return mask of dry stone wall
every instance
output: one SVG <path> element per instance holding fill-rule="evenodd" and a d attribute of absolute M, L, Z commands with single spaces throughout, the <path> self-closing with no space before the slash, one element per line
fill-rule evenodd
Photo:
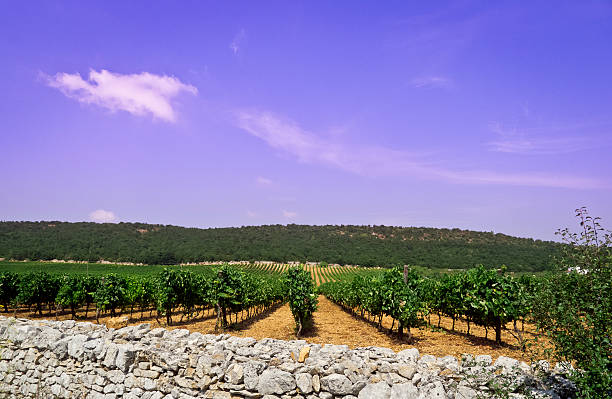
<path fill-rule="evenodd" d="M 547 363 L 540 362 L 537 368 L 510 358 L 500 357 L 493 365 L 489 356 L 472 357 L 467 355 L 460 361 L 451 356 L 439 358 L 429 355 L 421 356 L 416 348 L 396 353 L 388 348 L 370 347 L 350 350 L 347 346 L 308 344 L 304 341 L 257 340 L 226 335 L 204 335 L 183 329 L 169 330 L 159 328 L 153 329 L 147 324 L 116 329 L 109 329 L 101 325 L 71 321 L 37 321 L 0 317 L 0 397 L 16 398 L 168 399 L 213 398 L 227 399 L 231 398 L 386 399 L 436 398 L 441 399 L 488 397 L 499 395 L 517 399 L 527 397 L 556 398 L 572 397 L 572 385 L 563 375 L 564 369 L 558 365 L 552 371 Z"/>

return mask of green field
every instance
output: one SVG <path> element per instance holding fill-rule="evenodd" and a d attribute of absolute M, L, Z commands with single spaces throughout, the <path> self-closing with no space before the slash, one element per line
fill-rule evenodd
<path fill-rule="evenodd" d="M 32 261 L 28 262 L 0 261 L 0 272 L 7 272 L 24 273 L 42 271 L 55 274 L 79 274 L 102 275 L 113 273 L 121 275 L 151 275 L 161 272 L 164 268 L 188 270 L 200 274 L 211 274 L 213 269 L 212 265 L 169 266 L 161 265 L 145 265 L 141 266 L 133 265 L 102 264 L 98 263 L 67 263 L 45 262 Z"/>

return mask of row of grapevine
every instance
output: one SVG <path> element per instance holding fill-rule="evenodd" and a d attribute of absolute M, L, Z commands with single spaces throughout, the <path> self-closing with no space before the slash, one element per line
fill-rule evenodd
<path fill-rule="evenodd" d="M 525 319 L 529 313 L 529 277 L 519 279 L 481 266 L 461 273 L 446 275 L 439 279 L 427 279 L 427 288 L 425 298 L 429 312 L 445 315 L 453 320 L 453 330 L 455 321 L 460 318 L 467 322 L 469 335 L 471 323 L 484 327 L 488 334 L 488 329 L 492 327 L 495 331 L 495 341 L 500 344 L 502 328 L 509 322 L 514 322 L 516 328 L 516 321 Z"/>
<path fill-rule="evenodd" d="M 358 275 L 350 281 L 346 280 L 324 284 L 319 287 L 319 291 L 332 301 L 342 306 L 354 314 L 363 317 L 373 317 L 381 327 L 383 316 L 392 317 L 393 323 L 398 322 L 398 335 L 403 336 L 405 328 L 409 339 L 411 338 L 410 328 L 417 326 L 419 315 L 426 309 L 423 292 L 423 279 L 414 272 L 408 273 L 405 284 L 402 270 L 397 267 L 381 273 L 368 276 Z"/>
<path fill-rule="evenodd" d="M 396 322 L 398 326 L 398 335 L 402 336 L 405 328 L 410 338 L 410 328 L 424 323 L 426 317 L 432 314 L 444 315 L 453 318 L 453 329 L 455 319 L 462 318 L 468 322 L 468 335 L 470 322 L 496 331 L 496 342 L 501 343 L 501 329 L 509 322 L 523 319 L 528 316 L 531 300 L 529 278 L 516 279 L 504 273 L 486 269 L 482 266 L 460 273 L 446 275 L 439 279 L 424 278 L 411 269 L 405 274 L 403 268 L 397 267 L 381 273 L 355 277 L 350 281 L 343 281 L 324 284 L 318 289 L 330 299 L 344 307 L 354 314 L 375 319 L 381 327 L 384 315 L 392 318 L 392 329 Z"/>
<path fill-rule="evenodd" d="M 101 313 L 109 313 L 111 317 L 116 316 L 118 309 L 131 315 L 135 308 L 139 308 L 142 316 L 145 310 L 157 310 L 157 316 L 164 316 L 168 325 L 172 324 L 172 314 L 181 313 L 181 319 L 197 317 L 207 309 L 214 309 L 217 315 L 217 324 L 224 328 L 231 324 L 233 314 L 237 323 L 239 313 L 248 318 L 263 311 L 284 300 L 284 285 L 277 279 L 246 272 L 240 269 L 224 265 L 214 270 L 214 274 L 208 275 L 197 274 L 186 270 L 166 269 L 153 276 L 123 276 L 112 274 L 96 277 L 78 274 L 57 276 L 44 272 L 39 272 L 20 275 L 8 272 L 0 273 L 0 301 L 5 311 L 9 311 L 9 306 L 34 308 L 41 316 L 45 307 L 50 312 L 68 308 L 74 318 L 79 308 L 85 307 L 85 318 L 91 305 L 95 306 L 97 319 Z"/>
<path fill-rule="evenodd" d="M 369 273 L 369 269 L 335 265 L 329 266 L 324 263 L 317 265 L 308 264 L 300 266 L 310 273 L 312 280 L 318 285 L 328 282 L 332 282 L 344 279 L 349 279 L 356 275 L 360 274 Z M 292 265 L 279 263 L 260 263 L 256 264 L 248 264 L 243 266 L 244 270 L 273 274 L 280 274 L 285 272 L 292 267 Z"/>
<path fill-rule="evenodd" d="M 313 325 L 313 314 L 317 309 L 318 299 L 315 292 L 315 286 L 309 272 L 300 267 L 292 267 L 287 270 L 284 279 L 287 290 L 287 297 L 289 304 L 296 326 L 296 335 L 299 337 L 302 333 L 311 329 Z"/>

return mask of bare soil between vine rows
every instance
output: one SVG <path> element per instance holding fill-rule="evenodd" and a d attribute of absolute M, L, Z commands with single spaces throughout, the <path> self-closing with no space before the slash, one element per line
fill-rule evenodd
<path fill-rule="evenodd" d="M 502 333 L 502 345 L 494 344 L 494 330 L 489 330 L 489 338 L 485 338 L 485 329 L 472 324 L 470 336 L 466 335 L 467 323 L 457 320 L 455 324 L 455 331 L 451 331 L 452 322 L 450 318 L 442 317 L 441 328 L 422 327 L 412 329 L 413 341 L 401 340 L 393 333 L 389 333 L 385 330 L 391 327 L 391 320 L 385 317 L 382 331 L 375 324 L 354 316 L 323 296 L 319 296 L 319 308 L 314 315 L 314 329 L 301 338 L 310 343 L 347 345 L 351 348 L 373 346 L 386 347 L 397 351 L 414 347 L 418 348 L 421 354 L 429 354 L 437 356 L 453 355 L 459 358 L 464 353 L 491 355 L 495 359 L 500 356 L 508 356 L 528 362 L 544 358 L 541 352 L 521 351 L 515 338 L 506 329 Z M 293 319 L 288 304 L 274 307 L 268 311 L 231 327 L 225 332 L 236 336 L 290 340 L 295 339 Z M 112 318 L 106 315 L 100 317 L 99 322 L 113 328 L 150 322 L 152 328 L 161 327 L 170 329 L 185 328 L 191 331 L 206 334 L 222 333 L 215 330 L 216 318 L 213 312 L 206 312 L 197 319 L 179 321 L 180 315 L 173 316 L 173 326 L 167 326 L 164 318 L 156 319 L 154 311 L 151 318 L 147 310 L 140 319 L 140 311 L 135 310 L 132 319 L 128 320 L 125 313 L 121 316 Z M 33 319 L 56 319 L 55 313 L 44 311 L 42 316 L 26 310 L 21 310 L 16 312 L 2 313 L 4 315 Z M 90 310 L 86 319 L 84 309 L 77 311 L 78 321 L 95 322 L 95 310 Z M 529 339 L 534 337 L 533 327 L 526 325 L 524 335 Z M 65 312 L 57 316 L 58 320 L 71 319 L 71 314 Z M 431 316 L 431 323 L 437 326 L 438 316 Z"/>

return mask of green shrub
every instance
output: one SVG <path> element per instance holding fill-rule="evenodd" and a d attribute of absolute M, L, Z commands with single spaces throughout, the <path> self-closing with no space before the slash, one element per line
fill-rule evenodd
<path fill-rule="evenodd" d="M 164 269 L 158 276 L 157 306 L 159 311 L 164 314 L 168 325 L 172 325 L 172 310 L 182 304 L 184 310 L 184 314 L 189 314 L 193 308 L 198 299 L 197 293 L 196 280 L 194 275 L 191 271 L 168 269 Z"/>
<path fill-rule="evenodd" d="M 44 304 L 49 304 L 49 310 L 51 310 L 51 306 L 54 302 L 59 289 L 59 283 L 58 279 L 45 272 L 34 272 L 28 274 L 21 279 L 19 285 L 19 291 L 16 302 L 30 306 L 36 304 L 36 309 L 40 316 L 42 313 L 42 308 Z"/>
<path fill-rule="evenodd" d="M 4 311 L 8 313 L 8 305 L 14 302 L 18 295 L 19 277 L 17 274 L 10 272 L 2 272 L 0 275 L 0 302 L 4 307 Z"/>
<path fill-rule="evenodd" d="M 100 311 L 105 311 L 110 310 L 111 317 L 116 316 L 116 308 L 122 306 L 126 303 L 126 297 L 127 283 L 125 279 L 114 274 L 108 274 L 108 275 L 101 277 L 99 281 L 98 287 L 93 296 L 94 302 L 95 300 L 97 310 L 96 319 L 98 322 Z"/>
<path fill-rule="evenodd" d="M 224 265 L 216 270 L 216 275 L 213 281 L 212 286 L 217 307 L 217 319 L 216 328 L 220 325 L 224 330 L 229 324 L 227 318 L 229 312 L 238 309 L 242 304 L 244 300 L 244 272 L 228 265 Z"/>
<path fill-rule="evenodd" d="M 54 302 L 63 307 L 70 307 L 72 318 L 76 318 L 76 311 L 81 305 L 85 303 L 87 296 L 87 289 L 84 276 L 78 275 L 63 275 L 60 280 L 61 281 L 59 290 Z"/>
<path fill-rule="evenodd" d="M 576 216 L 580 219 L 581 233 L 572 233 L 567 228 L 557 232 L 567 245 L 558 263 L 564 273 L 551 277 L 541 290 L 538 301 L 534 306 L 534 318 L 537 324 L 553 342 L 555 355 L 561 360 L 574 361 L 577 369 L 572 376 L 579 389 L 581 399 L 612 398 L 612 233 L 601 228 L 598 218 L 591 217 L 585 208 L 576 209 Z"/>
<path fill-rule="evenodd" d="M 292 267 L 285 274 L 284 280 L 286 288 L 286 293 L 290 308 L 296 324 L 296 335 L 298 336 L 312 328 L 313 322 L 312 317 L 317 308 L 318 300 L 315 291 L 314 284 L 309 273 L 300 267 Z"/>

